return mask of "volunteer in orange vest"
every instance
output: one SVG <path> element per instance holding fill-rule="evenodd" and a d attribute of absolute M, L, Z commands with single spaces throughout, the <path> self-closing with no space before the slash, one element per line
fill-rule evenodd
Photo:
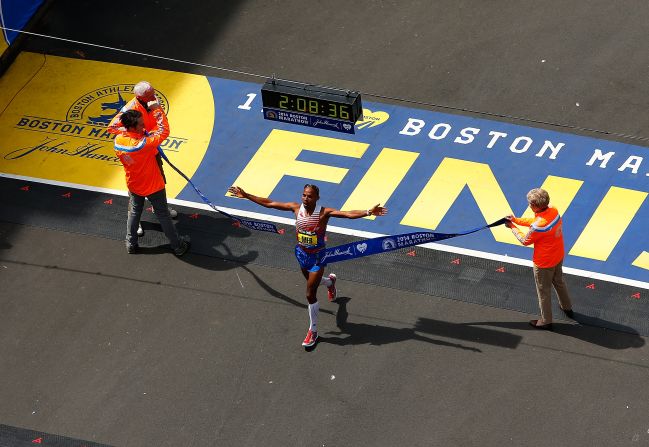
<path fill-rule="evenodd" d="M 541 316 L 540 319 L 530 321 L 530 325 L 538 329 L 552 329 L 552 312 L 551 305 L 552 287 L 556 290 L 560 307 L 569 318 L 573 318 L 572 303 L 563 277 L 562 266 L 565 253 L 561 218 L 557 209 L 550 205 L 549 194 L 544 189 L 537 188 L 528 191 L 527 198 L 530 208 L 535 214 L 534 218 L 519 218 L 512 216 L 508 216 L 509 221 L 506 225 L 523 245 L 534 245 L 533 258 L 533 269 Z M 530 227 L 527 233 L 522 232 L 515 225 Z"/>
<path fill-rule="evenodd" d="M 129 205 L 127 226 L 126 247 L 129 254 L 136 253 L 138 248 L 137 230 L 144 206 L 145 197 L 150 202 L 175 255 L 180 257 L 189 250 L 189 238 L 179 236 L 172 221 L 167 204 L 165 182 L 156 160 L 159 146 L 169 134 L 169 127 L 166 115 L 157 101 L 149 101 L 147 106 L 152 116 L 155 120 L 155 124 L 151 132 L 146 132 L 143 114 L 137 110 L 127 110 L 121 116 L 121 122 L 125 129 L 116 137 L 114 143 L 116 154 L 119 158 L 125 170 L 127 187 L 129 191 Z"/>
<path fill-rule="evenodd" d="M 156 124 L 156 120 L 146 104 L 151 101 L 157 101 L 154 88 L 148 81 L 141 81 L 134 85 L 135 97 L 129 101 L 111 121 L 108 126 L 107 130 L 109 133 L 118 134 L 125 130 L 121 120 L 121 115 L 128 110 L 136 110 L 140 111 L 143 117 L 145 130 L 149 132 L 153 130 Z M 166 184 L 166 180 L 162 164 L 162 158 L 158 153 L 155 158 Z M 177 218 L 177 211 L 169 207 L 169 211 L 172 218 Z M 143 236 L 144 232 L 140 224 L 137 231 L 138 236 Z"/>

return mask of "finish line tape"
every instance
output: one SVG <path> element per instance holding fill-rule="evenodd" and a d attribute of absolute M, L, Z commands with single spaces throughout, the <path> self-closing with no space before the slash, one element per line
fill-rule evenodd
<path fill-rule="evenodd" d="M 455 237 L 470 234 L 491 227 L 498 226 L 508 221 L 505 217 L 495 222 L 469 230 L 455 233 L 418 232 L 379 237 L 341 245 L 324 250 L 320 260 L 322 262 L 330 263 L 343 261 L 395 250 L 431 242 L 435 242 Z"/>

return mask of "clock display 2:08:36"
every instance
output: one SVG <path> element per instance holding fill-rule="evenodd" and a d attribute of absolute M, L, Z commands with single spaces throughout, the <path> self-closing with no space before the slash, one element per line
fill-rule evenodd
<path fill-rule="evenodd" d="M 326 101 L 319 101 L 315 99 L 296 96 L 280 95 L 278 104 L 280 109 L 288 110 L 344 120 L 350 120 L 351 116 L 350 107 L 348 104 L 342 104 Z"/>

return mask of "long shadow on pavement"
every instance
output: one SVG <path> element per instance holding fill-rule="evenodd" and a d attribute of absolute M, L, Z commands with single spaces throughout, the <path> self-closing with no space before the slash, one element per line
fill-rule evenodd
<path fill-rule="evenodd" d="M 335 335 L 338 337 L 324 337 L 320 335 L 319 343 L 328 343 L 341 346 L 366 344 L 375 345 L 381 345 L 400 342 L 410 340 L 415 340 L 443 346 L 478 352 L 482 352 L 480 349 L 435 339 L 428 338 L 417 333 L 415 328 L 396 328 L 379 325 L 366 324 L 362 323 L 351 323 L 347 321 L 348 315 L 346 306 L 350 299 L 346 297 L 339 297 L 336 301 L 339 307 L 336 316 L 336 325 L 341 330 L 327 332 L 328 335 Z"/>
<path fill-rule="evenodd" d="M 553 329 L 550 333 L 554 333 L 574 338 L 610 349 L 618 349 L 639 348 L 645 345 L 645 340 L 632 329 L 623 325 L 575 313 L 575 320 L 582 324 L 574 324 L 553 322 Z M 531 327 L 528 322 L 504 322 L 484 321 L 482 322 L 473 322 L 463 324 L 467 327 L 484 326 L 492 326 L 509 329 L 538 331 Z M 615 327 L 615 330 L 608 329 Z"/>

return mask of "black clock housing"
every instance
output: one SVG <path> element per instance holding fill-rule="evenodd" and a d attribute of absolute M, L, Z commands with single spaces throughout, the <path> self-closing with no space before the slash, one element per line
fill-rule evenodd
<path fill-rule="evenodd" d="M 354 123 L 362 116 L 362 109 L 361 96 L 359 92 L 353 92 L 289 81 L 267 80 L 262 88 L 262 101 L 263 107 L 327 118 Z"/>

